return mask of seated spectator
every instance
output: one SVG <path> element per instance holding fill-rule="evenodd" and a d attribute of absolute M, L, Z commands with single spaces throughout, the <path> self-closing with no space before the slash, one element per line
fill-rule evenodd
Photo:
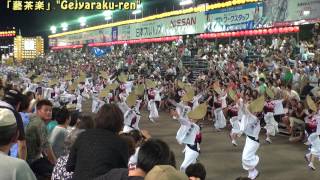
<path fill-rule="evenodd" d="M 56 159 L 51 146 L 49 142 L 49 139 L 46 127 L 46 122 L 50 121 L 52 116 L 52 103 L 48 100 L 40 100 L 36 106 L 36 114 L 32 114 L 30 117 L 30 121 L 26 128 L 26 139 L 28 151 L 27 161 L 34 172 L 39 179 L 44 178 L 50 178 Z"/>
<path fill-rule="evenodd" d="M 71 118 L 67 128 L 68 133 L 69 133 L 75 129 L 77 128 L 80 129 L 82 128 L 76 127 L 79 122 L 80 119 L 84 119 L 79 117 L 79 113 L 75 111 L 70 111 L 71 115 Z M 92 116 L 87 115 L 84 116 L 92 118 L 90 117 Z M 83 114 L 82 115 L 83 117 Z M 93 121 L 92 122 L 93 124 Z"/>
<path fill-rule="evenodd" d="M 94 123 L 92 118 L 93 117 L 86 114 L 84 114 L 80 113 L 77 125 L 77 128 L 70 132 L 66 138 L 64 142 L 65 144 L 65 150 L 67 155 L 59 157 L 53 171 L 51 180 L 68 180 L 72 179 L 72 176 L 73 172 L 67 172 L 66 167 L 67 162 L 69 155 L 70 150 L 78 136 L 81 133 L 88 129 L 92 129 L 94 127 Z"/>
<path fill-rule="evenodd" d="M 135 144 L 135 153 L 130 157 L 128 165 L 129 169 L 135 169 L 136 167 L 138 156 L 139 150 L 142 143 L 144 142 L 145 138 L 143 134 L 138 130 L 133 130 L 128 133 L 134 140 Z"/>
<path fill-rule="evenodd" d="M 9 152 L 11 145 L 16 142 L 19 135 L 15 116 L 12 111 L 4 108 L 0 108 L 0 173 L 1 179 L 6 180 L 36 180 L 36 178 L 32 171 L 26 162 L 20 159 L 14 158 L 7 155 Z"/>
<path fill-rule="evenodd" d="M 128 179 L 133 180 L 142 180 L 144 177 L 154 166 L 159 165 L 170 165 L 174 167 L 175 167 L 175 160 L 174 155 L 167 144 L 161 140 L 155 139 L 149 139 L 149 140 L 142 144 L 139 151 L 138 156 L 138 160 L 136 169 L 130 170 L 126 168 L 120 168 L 111 170 L 110 172 L 106 174 L 95 179 L 96 180 L 124 180 Z"/>
<path fill-rule="evenodd" d="M 58 124 L 53 130 L 51 134 L 50 135 L 49 141 L 52 147 L 54 153 L 57 158 L 58 158 L 61 156 L 66 155 L 65 152 L 64 141 L 68 133 L 67 131 L 67 127 L 70 121 L 70 113 L 67 109 L 63 108 L 59 110 L 57 114 L 56 120 Z"/>
<path fill-rule="evenodd" d="M 124 140 L 120 138 L 119 133 L 123 127 L 123 114 L 117 105 L 113 104 L 106 104 L 101 107 L 96 116 L 95 121 L 95 129 L 90 129 L 80 134 L 76 141 L 71 149 L 66 168 L 68 172 L 74 172 L 73 177 L 74 179 L 81 180 L 93 179 L 106 173 L 115 168 L 127 168 L 128 161 L 129 157 L 128 150 L 128 145 Z"/>
<path fill-rule="evenodd" d="M 204 166 L 200 163 L 194 163 L 196 164 L 192 164 L 188 166 L 186 170 L 186 174 L 189 178 L 189 180 L 205 180 L 206 176 L 206 171 Z"/>
<path fill-rule="evenodd" d="M 188 180 L 188 177 L 184 174 L 181 172 L 177 170 L 173 167 L 169 165 L 157 165 L 145 176 L 145 180 L 181 180 Z"/>

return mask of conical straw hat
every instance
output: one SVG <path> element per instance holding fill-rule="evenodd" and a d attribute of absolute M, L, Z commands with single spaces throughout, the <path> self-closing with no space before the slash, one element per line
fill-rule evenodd
<path fill-rule="evenodd" d="M 188 113 L 189 120 L 190 119 L 191 119 L 195 121 L 203 119 L 207 113 L 207 105 L 208 104 L 204 103 L 202 104 L 201 104 L 198 106 L 193 110 Z"/>
<path fill-rule="evenodd" d="M 312 111 L 317 112 L 317 108 L 318 109 L 316 104 L 313 100 L 309 94 L 306 99 L 307 103 L 309 107 Z"/>
<path fill-rule="evenodd" d="M 127 105 L 130 107 L 134 106 L 136 103 L 137 97 L 138 96 L 133 93 L 130 93 L 126 100 Z"/>
<path fill-rule="evenodd" d="M 271 90 L 268 86 L 266 89 L 266 93 L 268 96 L 269 97 L 272 99 L 274 99 L 274 95 L 275 97 L 273 90 L 272 92 L 272 88 Z"/>
<path fill-rule="evenodd" d="M 118 80 L 123 83 L 127 81 L 128 77 L 126 74 L 122 73 L 118 76 Z"/>
<path fill-rule="evenodd" d="M 72 80 L 72 74 L 70 73 L 68 74 L 63 78 L 65 79 L 63 80 L 68 81 Z"/>
<path fill-rule="evenodd" d="M 138 84 L 140 85 L 136 85 L 134 91 L 137 96 L 141 96 L 145 93 L 144 92 L 145 89 L 143 84 Z"/>
<path fill-rule="evenodd" d="M 264 108 L 265 98 L 264 96 L 260 96 L 260 97 L 253 101 L 249 104 L 248 109 L 251 113 L 255 113 L 262 112 L 263 108 Z"/>
<path fill-rule="evenodd" d="M 156 83 L 153 81 L 149 79 L 146 80 L 146 85 L 147 89 L 154 88 L 156 87 Z"/>
<path fill-rule="evenodd" d="M 183 96 L 181 100 L 185 102 L 187 102 L 192 101 L 195 93 L 193 90 L 189 90 L 189 92 L 188 90 L 184 96 Z"/>

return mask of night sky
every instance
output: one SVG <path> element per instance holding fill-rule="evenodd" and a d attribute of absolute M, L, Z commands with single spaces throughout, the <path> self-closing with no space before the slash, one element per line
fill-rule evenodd
<path fill-rule="evenodd" d="M 20 29 L 23 36 L 35 36 L 39 35 L 46 39 L 46 38 L 50 33 L 50 26 L 55 25 L 60 28 L 60 24 L 63 22 L 74 23 L 68 29 L 79 29 L 79 25 L 77 19 L 82 16 L 89 16 L 97 14 L 100 14 L 104 11 L 88 11 L 84 10 L 80 11 L 64 11 L 60 10 L 60 7 L 55 7 L 52 5 L 56 5 L 55 0 L 44 0 L 47 2 L 51 2 L 51 11 L 43 11 L 37 12 L 33 11 L 29 12 L 17 11 L 12 11 L 12 9 L 7 9 L 6 5 L 8 0 L 0 0 L 0 30 L 5 30 L 6 28 L 10 28 L 15 27 L 17 30 Z M 177 9 L 182 7 L 179 7 L 179 0 L 142 0 L 144 8 L 144 16 L 163 12 L 172 10 L 173 8 Z M 130 11 L 126 11 L 122 10 L 115 13 L 114 16 L 114 21 L 127 20 L 125 19 L 134 18 Z M 103 16 L 101 16 L 89 20 L 87 24 L 91 26 L 105 23 Z M 196 4 L 200 4 L 204 2 L 212 3 L 220 0 L 196 0 Z M 58 32 L 62 30 L 59 28 Z M 117 2 L 116 0 L 113 2 Z M 35 1 L 37 0 L 30 0 Z"/>

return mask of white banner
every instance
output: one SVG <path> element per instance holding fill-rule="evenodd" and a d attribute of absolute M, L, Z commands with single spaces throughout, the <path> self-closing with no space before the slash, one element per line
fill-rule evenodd
<path fill-rule="evenodd" d="M 204 32 L 204 30 L 206 22 L 206 15 L 202 12 L 198 12 L 200 13 L 195 13 L 184 15 L 166 18 L 150 21 L 141 23 L 133 24 L 130 25 L 130 39 L 152 38 L 159 37 L 179 35 L 195 34 Z"/>
<path fill-rule="evenodd" d="M 264 2 L 264 6 L 263 17 L 261 20 L 261 24 L 265 26 L 272 26 L 275 24 L 279 24 L 287 22 L 294 22 L 302 20 L 310 20 L 320 18 L 320 1 L 318 0 L 265 0 Z"/>

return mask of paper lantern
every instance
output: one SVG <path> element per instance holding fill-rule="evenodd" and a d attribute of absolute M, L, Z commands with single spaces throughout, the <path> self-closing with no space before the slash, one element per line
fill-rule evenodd
<path fill-rule="evenodd" d="M 279 29 L 277 28 L 272 28 L 273 34 L 278 34 L 279 33 Z"/>
<path fill-rule="evenodd" d="M 235 37 L 236 36 L 236 32 L 231 32 L 231 37 Z"/>
<path fill-rule="evenodd" d="M 299 26 L 295 26 L 293 29 L 295 30 L 292 32 L 299 32 L 300 31 L 300 27 Z"/>
<path fill-rule="evenodd" d="M 257 35 L 258 33 L 258 31 L 256 30 L 252 30 L 252 35 Z"/>
<path fill-rule="evenodd" d="M 290 33 L 294 32 L 294 28 L 293 27 L 289 27 L 288 29 Z"/>
<path fill-rule="evenodd" d="M 279 32 L 280 34 L 284 33 L 284 29 L 281 27 L 280 29 L 279 27 Z"/>
<path fill-rule="evenodd" d="M 271 35 L 272 33 L 273 35 L 273 29 L 269 28 L 271 29 L 266 30 L 269 32 L 267 33 Z"/>
<path fill-rule="evenodd" d="M 252 36 L 253 34 L 253 30 L 249 30 L 248 33 L 249 36 Z"/>
<path fill-rule="evenodd" d="M 288 33 L 289 32 L 289 28 L 288 27 L 284 27 L 283 30 L 284 33 Z"/>
<path fill-rule="evenodd" d="M 267 35 L 268 34 L 268 30 L 267 29 L 263 29 L 262 32 L 263 35 Z"/>

